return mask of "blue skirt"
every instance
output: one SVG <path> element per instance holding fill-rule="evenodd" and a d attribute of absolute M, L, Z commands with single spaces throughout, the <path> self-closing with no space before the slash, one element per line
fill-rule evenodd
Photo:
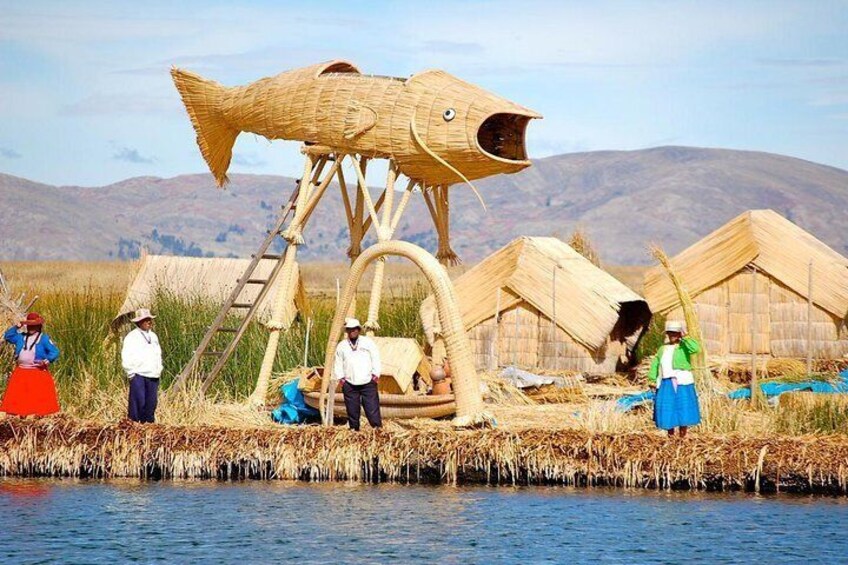
<path fill-rule="evenodd" d="M 668 430 L 682 426 L 688 427 L 699 424 L 701 420 L 698 399 L 694 384 L 688 385 L 678 385 L 676 393 L 670 379 L 663 379 L 656 394 L 654 405 L 654 422 L 658 428 Z"/>

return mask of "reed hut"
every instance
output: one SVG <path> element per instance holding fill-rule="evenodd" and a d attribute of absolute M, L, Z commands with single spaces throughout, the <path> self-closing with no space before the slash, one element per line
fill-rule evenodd
<path fill-rule="evenodd" d="M 804 358 L 837 359 L 848 355 L 848 333 L 845 328 L 848 311 L 848 260 L 810 234 L 772 210 L 753 210 L 745 212 L 674 257 L 671 264 L 693 299 L 707 350 L 711 355 L 733 360 L 734 356 L 760 354 L 780 358 Z M 656 267 L 646 273 L 644 291 L 652 311 L 682 319 L 681 308 L 674 288 L 663 269 Z"/>
<path fill-rule="evenodd" d="M 251 260 L 238 258 L 209 258 L 181 257 L 145 254 L 138 261 L 137 273 L 128 288 L 125 299 L 112 323 L 112 327 L 115 331 L 128 319 L 130 314 L 140 307 L 150 307 L 158 293 L 188 301 L 199 300 L 215 305 L 222 304 L 235 287 Z M 308 307 L 306 292 L 298 270 L 297 292 L 294 299 L 289 305 L 283 318 L 288 326 L 300 312 L 304 312 Z M 260 320 L 269 320 L 275 291 L 280 281 L 279 276 L 261 303 L 258 315 Z M 273 266 L 272 261 L 262 261 L 254 272 L 256 278 L 268 278 Z M 241 292 L 241 299 L 252 302 L 261 290 L 258 286 L 249 285 Z"/>
<path fill-rule="evenodd" d="M 499 366 L 514 365 L 528 369 L 575 371 L 608 374 L 629 365 L 632 352 L 650 320 L 651 314 L 644 299 L 606 272 L 596 266 L 561 240 L 549 237 L 520 237 L 491 255 L 456 279 L 454 285 L 465 328 L 470 338 L 477 367 L 492 369 Z M 439 328 L 433 299 L 431 295 L 422 303 L 421 316 L 428 342 L 433 348 L 434 363 L 440 358 Z"/>
<path fill-rule="evenodd" d="M 415 340 L 410 338 L 388 337 L 372 337 L 380 352 L 381 364 L 381 377 L 379 383 L 379 389 L 381 393 L 396 394 L 413 394 L 414 390 L 413 384 L 416 373 L 425 383 L 430 383 L 430 363 L 419 343 Z"/>

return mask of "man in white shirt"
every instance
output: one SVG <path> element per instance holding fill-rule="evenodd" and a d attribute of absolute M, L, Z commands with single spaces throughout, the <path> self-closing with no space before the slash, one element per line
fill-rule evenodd
<path fill-rule="evenodd" d="M 163 368 L 161 347 L 157 336 L 152 330 L 154 317 L 149 309 L 143 308 L 136 311 L 131 321 L 137 326 L 124 338 L 121 355 L 123 368 L 130 380 L 128 416 L 131 421 L 145 423 L 154 423 L 158 398 L 159 381 Z"/>
<path fill-rule="evenodd" d="M 348 318 L 345 322 L 346 339 L 340 342 L 336 350 L 333 372 L 333 377 L 342 381 L 345 405 L 350 429 L 357 431 L 360 429 L 360 420 L 361 408 L 364 407 L 366 418 L 373 429 L 382 427 L 378 390 L 378 381 L 381 369 L 379 351 L 373 340 L 366 336 L 361 335 L 361 324 L 356 318 Z"/>

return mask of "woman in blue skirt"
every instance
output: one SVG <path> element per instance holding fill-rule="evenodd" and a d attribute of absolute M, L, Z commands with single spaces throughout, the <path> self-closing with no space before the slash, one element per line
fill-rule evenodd
<path fill-rule="evenodd" d="M 685 437 L 688 427 L 699 424 L 701 419 L 698 400 L 691 368 L 691 356 L 699 352 L 700 347 L 697 341 L 687 336 L 682 321 L 668 321 L 665 326 L 667 343 L 660 348 L 652 362 L 648 378 L 651 385 L 657 387 L 654 406 L 654 421 L 657 427 L 668 431 L 669 435 L 674 435 L 675 428 L 679 428 L 680 436 Z"/>

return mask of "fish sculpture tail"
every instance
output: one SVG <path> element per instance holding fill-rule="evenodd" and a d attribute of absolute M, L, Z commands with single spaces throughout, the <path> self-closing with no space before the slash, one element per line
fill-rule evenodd
<path fill-rule="evenodd" d="M 226 173 L 231 161 L 234 143 L 240 131 L 228 124 L 223 114 L 223 101 L 228 89 L 219 83 L 202 77 L 196 74 L 173 66 L 171 72 L 172 78 L 188 113 L 197 135 L 197 141 L 203 156 L 219 187 L 223 187 L 229 180 Z"/>

